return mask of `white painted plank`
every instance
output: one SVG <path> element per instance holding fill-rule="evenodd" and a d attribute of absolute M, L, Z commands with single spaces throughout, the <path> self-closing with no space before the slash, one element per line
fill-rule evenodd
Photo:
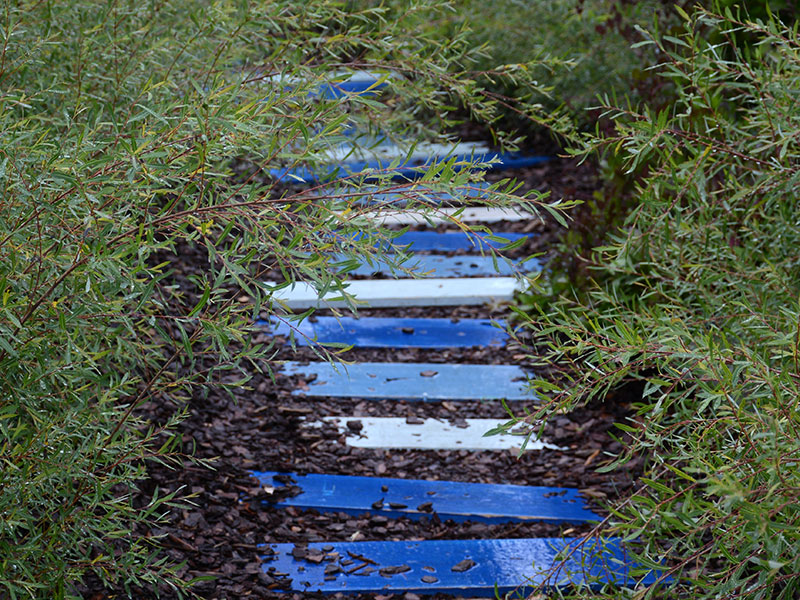
<path fill-rule="evenodd" d="M 389 141 L 375 145 L 375 140 L 365 139 L 359 139 L 358 144 L 344 144 L 330 149 L 322 154 L 326 161 L 333 163 L 358 160 L 376 160 L 387 166 L 394 160 L 401 160 L 404 164 L 419 161 L 441 160 L 448 157 L 474 154 L 478 158 L 491 151 L 485 144 L 473 142 L 465 142 L 454 144 L 426 143 L 418 143 L 414 148 L 413 152 L 409 153 L 410 144 L 406 147 L 401 147 Z"/>
<path fill-rule="evenodd" d="M 508 434 L 484 437 L 485 433 L 505 421 L 498 419 L 465 419 L 468 427 L 462 428 L 434 419 L 425 419 L 422 424 L 408 424 L 405 418 L 385 417 L 324 417 L 323 420 L 337 424 L 341 430 L 347 434 L 346 440 L 348 446 L 364 448 L 418 449 L 427 450 L 500 450 L 519 449 L 525 439 L 523 435 Z M 531 439 L 525 450 L 562 449 L 557 446 L 543 441 Z M 356 433 L 347 428 L 347 422 L 360 421 L 362 425 L 361 431 Z"/>
<path fill-rule="evenodd" d="M 369 307 L 436 306 L 479 305 L 491 302 L 507 302 L 512 300 L 514 292 L 522 288 L 518 279 L 511 277 L 492 277 L 482 278 L 437 278 L 394 280 L 360 280 L 347 282 L 346 292 L 356 298 L 360 306 Z M 297 282 L 292 286 L 273 291 L 272 298 L 282 303 L 291 310 L 301 310 L 313 307 L 320 308 L 347 307 L 347 303 L 341 299 L 341 292 L 330 292 L 321 298 L 313 286 L 305 282 Z M 275 286 L 275 282 L 264 282 L 269 286 Z"/>
<path fill-rule="evenodd" d="M 438 208 L 427 213 L 398 209 L 375 211 L 360 214 L 352 213 L 385 226 L 405 226 L 431 224 L 435 225 L 454 222 L 467 223 L 478 222 L 482 223 L 515 222 L 536 219 L 535 215 L 525 211 L 509 207 L 493 207 L 479 206 L 464 209 L 460 214 L 456 215 L 462 208 L 454 207 Z"/>

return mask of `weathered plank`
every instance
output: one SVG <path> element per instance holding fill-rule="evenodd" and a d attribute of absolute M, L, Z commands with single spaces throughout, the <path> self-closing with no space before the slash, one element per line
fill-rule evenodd
<path fill-rule="evenodd" d="M 448 223 L 481 223 L 514 222 L 531 220 L 538 217 L 523 210 L 510 207 L 495 207 L 477 206 L 464 208 L 460 207 L 445 207 L 426 212 L 398 209 L 388 209 L 377 211 L 361 213 L 353 213 L 385 226 L 438 225 Z"/>
<path fill-rule="evenodd" d="M 495 233 L 491 236 L 480 233 L 472 233 L 468 234 L 462 231 L 441 232 L 433 231 L 407 231 L 379 245 L 387 250 L 391 244 L 397 247 L 408 247 L 408 251 L 421 252 L 435 252 L 472 251 L 484 249 L 499 249 L 508 244 L 524 238 L 529 238 L 536 234 L 515 233 L 505 232 Z"/>
<path fill-rule="evenodd" d="M 345 344 L 357 347 L 406 348 L 438 348 L 503 346 L 508 337 L 506 332 L 494 326 L 490 319 L 466 319 L 456 320 L 437 318 L 391 318 L 375 317 L 363 318 L 318 316 L 313 321 L 306 319 L 300 323 L 278 322 L 271 325 L 263 320 L 256 323 L 268 329 L 275 335 L 289 336 L 293 331 L 296 345 L 305 346 L 313 343 L 330 344 Z"/>
<path fill-rule="evenodd" d="M 520 450 L 525 439 L 524 430 L 516 433 L 485 436 L 486 432 L 502 424 L 502 419 L 465 419 L 456 425 L 434 419 L 409 420 L 405 418 L 387 417 L 323 417 L 323 421 L 336 424 L 346 436 L 346 444 L 351 447 L 366 448 L 431 450 L 467 450 L 471 451 L 504 450 Z M 557 446 L 533 437 L 525 447 L 526 451 L 551 450 L 563 450 Z M 360 423 L 356 431 L 353 426 L 354 422 Z M 313 422 L 309 422 L 307 426 L 313 426 Z"/>
<path fill-rule="evenodd" d="M 320 85 L 319 90 L 319 94 L 326 98 L 342 98 L 352 94 L 369 96 L 376 95 L 384 88 L 388 85 L 386 79 L 377 74 L 364 71 L 356 71 L 339 80 L 330 81 Z"/>
<path fill-rule="evenodd" d="M 279 507 L 293 507 L 328 512 L 343 512 L 356 515 L 366 513 L 379 514 L 391 517 L 405 516 L 412 518 L 429 517 L 435 512 L 441 520 L 493 522 L 543 521 L 553 523 L 582 523 L 601 519 L 585 507 L 585 501 L 574 488 L 565 488 L 458 482 L 317 474 L 302 475 L 271 472 L 253 472 L 254 476 L 267 488 L 282 487 L 287 476 L 301 489 L 299 494 L 270 504 Z"/>
<path fill-rule="evenodd" d="M 288 361 L 279 368 L 283 375 L 299 375 L 309 382 L 308 386 L 292 392 L 296 395 L 318 397 L 339 397 L 373 399 L 396 399 L 433 401 L 446 400 L 489 400 L 498 399 L 531 401 L 537 399 L 527 386 L 528 374 L 520 367 L 507 365 L 440 364 L 426 363 L 357 363 L 345 366 L 322 362 L 303 363 Z"/>
<path fill-rule="evenodd" d="M 392 78 L 392 74 L 383 75 L 377 72 L 361 71 L 337 71 L 327 75 L 326 80 L 320 81 L 308 91 L 308 98 L 326 98 L 330 99 L 345 98 L 349 95 L 363 95 L 370 96 L 375 95 L 388 85 L 388 81 Z M 283 74 L 264 77 L 263 81 L 273 86 L 278 85 L 288 92 L 309 81 L 295 76 L 287 76 Z"/>
<path fill-rule="evenodd" d="M 309 183 L 332 180 L 362 174 L 368 170 L 389 173 L 392 177 L 408 179 L 418 177 L 425 173 L 426 169 L 445 161 L 455 161 L 454 170 L 469 167 L 475 162 L 479 162 L 491 169 L 514 169 L 532 166 L 549 161 L 549 156 L 527 156 L 515 153 L 498 153 L 493 151 L 479 152 L 470 151 L 469 153 L 453 153 L 448 156 L 435 155 L 426 159 L 420 158 L 408 161 L 400 160 L 397 166 L 390 168 L 392 162 L 385 157 L 381 160 L 377 159 L 349 159 L 339 164 L 327 165 L 315 170 L 302 166 L 287 168 L 274 168 L 269 170 L 269 174 L 275 179 L 288 182 Z M 370 173 L 366 173 L 367 179 Z"/>
<path fill-rule="evenodd" d="M 528 273 L 541 270 L 541 265 L 535 257 L 525 261 L 510 261 L 488 255 L 462 255 L 452 256 L 430 255 L 413 255 L 400 266 L 418 276 L 450 278 L 472 276 L 510 276 L 520 273 Z M 386 260 L 372 260 L 371 263 L 365 260 L 358 268 L 348 271 L 348 275 L 366 276 L 376 274 L 380 274 L 397 278 L 408 278 L 414 275 L 397 268 L 392 268 L 389 261 L 396 261 L 396 255 L 388 255 Z M 345 255 L 338 254 L 331 257 L 332 262 L 347 262 L 351 259 Z"/>
<path fill-rule="evenodd" d="M 608 538 L 599 541 L 562 538 L 530 539 L 444 540 L 386 542 L 382 541 L 310 543 L 305 551 L 296 549 L 295 544 L 266 544 L 263 568 L 267 575 L 281 573 L 291 579 L 291 589 L 299 592 L 394 593 L 409 592 L 419 594 L 444 593 L 470 597 L 493 597 L 518 590 L 525 596 L 532 586 L 561 587 L 584 584 L 609 583 L 619 586 L 651 585 L 659 574 L 651 571 L 642 577 L 633 577 L 631 571 L 633 566 L 619 538 Z M 558 553 L 570 554 L 562 564 Z"/>
<path fill-rule="evenodd" d="M 483 157 L 491 152 L 484 143 L 476 142 L 464 142 L 453 144 L 430 143 L 426 142 L 418 143 L 412 148 L 400 146 L 389 141 L 375 144 L 373 140 L 362 140 L 359 144 L 345 143 L 332 148 L 323 154 L 323 160 L 329 163 L 351 165 L 362 162 L 372 166 L 368 168 L 386 168 L 394 161 L 401 161 L 401 165 L 412 164 L 422 164 L 445 159 L 456 156 L 468 158 L 472 156 Z"/>
<path fill-rule="evenodd" d="M 508 277 L 491 277 L 487 278 L 466 278 L 462 279 L 434 278 L 395 280 L 364 280 L 347 282 L 346 293 L 355 297 L 359 306 L 366 307 L 440 306 L 477 305 L 493 302 L 507 302 L 512 300 L 514 293 L 522 286 L 516 278 Z M 301 310 L 313 307 L 319 308 L 348 307 L 347 303 L 342 297 L 340 292 L 329 292 L 321 298 L 313 286 L 304 282 L 297 282 L 291 286 L 273 290 L 272 299 L 284 304 L 289 310 Z M 265 282 L 269 286 L 276 286 L 271 282 Z"/>
<path fill-rule="evenodd" d="M 456 194 L 433 190 L 423 184 L 400 184 L 388 187 L 361 186 L 358 190 L 351 186 L 326 186 L 313 192 L 321 198 L 329 198 L 346 199 L 359 204 L 375 204 L 399 206 L 403 206 L 412 198 L 417 201 L 435 204 L 446 202 L 462 202 L 466 199 L 479 199 L 486 200 L 489 196 L 488 189 L 490 185 L 488 182 L 477 182 L 459 188 Z"/>

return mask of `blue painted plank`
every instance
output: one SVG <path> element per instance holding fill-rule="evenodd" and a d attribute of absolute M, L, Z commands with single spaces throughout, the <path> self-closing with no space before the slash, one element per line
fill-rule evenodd
<path fill-rule="evenodd" d="M 357 515 L 365 513 L 379 514 L 391 517 L 404 516 L 414 518 L 429 516 L 435 511 L 442 520 L 492 522 L 546 521 L 552 523 L 580 523 L 600 520 L 599 516 L 584 507 L 585 502 L 579 495 L 577 489 L 499 484 L 488 484 L 315 474 L 302 475 L 290 474 L 302 491 L 299 495 L 274 503 L 278 507 L 295 507 L 303 509 L 314 509 L 321 512 L 343 512 Z M 282 483 L 273 478 L 279 475 L 287 475 L 274 472 L 256 472 L 252 474 L 266 487 L 282 487 Z"/>
<path fill-rule="evenodd" d="M 581 545 L 577 539 L 553 538 L 533 539 L 453 540 L 378 542 L 309 543 L 307 558 L 297 559 L 292 556 L 295 544 L 265 544 L 272 554 L 267 553 L 262 568 L 266 573 L 283 573 L 291 577 L 291 590 L 354 593 L 377 593 L 410 592 L 418 594 L 445 593 L 471 597 L 495 597 L 496 590 L 500 595 L 541 585 L 550 588 L 592 583 L 591 577 L 619 586 L 652 585 L 660 574 L 652 571 L 643 576 L 631 572 L 634 568 L 619 538 L 607 538 L 601 541 L 590 540 Z M 575 553 L 559 568 L 558 553 L 567 550 Z"/>
<path fill-rule="evenodd" d="M 351 79 L 335 83 L 328 83 L 322 84 L 319 88 L 319 92 L 322 97 L 328 99 L 344 98 L 350 95 L 376 96 L 388 85 L 386 81 L 378 83 L 378 78 L 365 78 L 361 79 L 351 78 Z"/>
<path fill-rule="evenodd" d="M 496 275 L 506 276 L 537 271 L 541 271 L 542 267 L 540 262 L 534 258 L 524 261 L 511 261 L 490 256 L 472 255 L 445 256 L 437 255 L 414 255 L 402 263 L 402 267 L 413 271 L 417 276 L 444 277 L 490 276 Z M 367 276 L 377 273 L 398 278 L 407 278 L 413 276 L 400 269 L 393 269 L 387 261 L 374 259 L 371 264 L 365 260 L 358 268 L 346 272 L 350 275 Z M 348 256 L 341 254 L 331 256 L 331 263 L 347 262 L 351 260 Z M 396 260 L 393 255 L 388 255 L 389 260 Z"/>
<path fill-rule="evenodd" d="M 481 233 L 449 232 L 423 231 L 409 231 L 398 235 L 390 240 L 378 242 L 377 246 L 387 249 L 392 245 L 396 247 L 408 247 L 408 250 L 416 252 L 435 252 L 472 251 L 483 249 L 493 249 L 497 250 L 508 244 L 524 238 L 531 238 L 536 234 L 514 233 L 493 233 L 492 237 L 502 238 L 507 241 L 496 241 L 489 239 L 490 235 Z M 360 239 L 357 235 L 354 239 Z"/>
<path fill-rule="evenodd" d="M 537 165 L 548 161 L 551 157 L 545 156 L 528 156 L 515 153 L 506 153 L 489 152 L 472 154 L 455 154 L 443 159 L 432 159 L 425 161 L 420 160 L 412 163 L 402 164 L 391 170 L 392 178 L 411 178 L 420 177 L 424 172 L 424 167 L 428 167 L 446 160 L 453 160 L 457 162 L 478 161 L 486 163 L 495 159 L 500 161 L 486 167 L 493 170 L 517 169 Z M 269 174 L 277 180 L 288 182 L 312 183 L 348 177 L 368 169 L 386 170 L 390 164 L 375 160 L 353 160 L 340 165 L 322 167 L 317 171 L 313 171 L 306 167 L 270 169 Z M 456 165 L 454 170 L 460 170 L 463 166 Z"/>
<path fill-rule="evenodd" d="M 307 97 L 312 98 L 338 99 L 353 95 L 374 96 L 379 94 L 388 84 L 385 77 L 378 76 L 372 73 L 360 71 L 342 72 L 331 74 L 331 80 L 320 83 L 308 91 Z M 296 88 L 301 82 L 300 78 L 279 76 L 266 77 L 265 82 L 281 85 L 283 90 L 288 92 Z"/>
<path fill-rule="evenodd" d="M 315 397 L 352 397 L 370 399 L 398 399 L 436 401 L 441 400 L 482 400 L 486 399 L 535 400 L 535 396 L 526 386 L 527 374 L 520 367 L 509 365 L 431 364 L 425 363 L 357 363 L 345 366 L 340 364 L 335 366 L 326 362 L 313 362 L 304 365 L 298 362 L 285 362 L 281 370 L 284 375 L 303 375 L 309 383 L 306 389 L 295 389 L 292 394 Z"/>
<path fill-rule="evenodd" d="M 456 322 L 450 319 L 438 318 L 410 318 L 406 319 L 375 317 L 364 318 L 319 316 L 315 321 L 305 320 L 299 323 L 278 322 L 271 329 L 274 334 L 288 336 L 295 330 L 295 343 L 300 346 L 310 345 L 312 340 L 325 344 L 335 343 L 363 347 L 398 348 L 437 348 L 503 346 L 508 338 L 507 333 L 492 325 L 492 321 L 488 319 L 462 319 Z M 269 328 L 269 322 L 258 320 L 257 325 Z"/>

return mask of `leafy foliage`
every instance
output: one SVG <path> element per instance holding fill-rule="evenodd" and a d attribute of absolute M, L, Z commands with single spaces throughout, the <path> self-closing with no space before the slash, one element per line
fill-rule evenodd
<path fill-rule="evenodd" d="M 489 70 L 498 65 L 515 65 L 515 69 L 526 71 L 547 91 L 531 96 L 553 111 L 566 107 L 568 113 L 583 126 L 593 126 L 594 115 L 588 110 L 596 105 L 596 99 L 600 94 L 654 98 L 653 79 L 645 70 L 657 60 L 648 47 L 631 50 L 632 43 L 640 41 L 639 27 L 652 27 L 657 16 L 662 27 L 674 20 L 673 2 L 667 3 L 657 0 L 636 1 L 622 0 L 576 0 L 534 1 L 502 0 L 492 3 L 469 0 L 464 6 L 455 20 L 470 27 L 470 36 L 476 46 L 485 45 L 485 52 L 478 57 L 479 68 Z M 506 85 L 506 93 L 514 95 L 532 95 L 531 90 Z"/>
<path fill-rule="evenodd" d="M 621 468 L 636 455 L 648 457 L 646 475 L 633 495 L 613 508 L 610 531 L 638 541 L 637 559 L 647 566 L 663 561 L 680 589 L 629 591 L 631 597 L 754 598 L 796 598 L 800 593 L 800 436 L 800 322 L 798 252 L 800 233 L 797 197 L 800 192 L 800 110 L 800 47 L 796 30 L 773 18 L 750 20 L 728 9 L 720 14 L 699 9 L 686 19 L 682 33 L 648 40 L 663 58 L 658 73 L 673 83 L 678 98 L 669 110 L 605 107 L 616 128 L 607 136 L 585 136 L 582 153 L 605 152 L 622 162 L 627 173 L 640 173 L 635 192 L 638 201 L 621 229 L 594 253 L 588 286 L 522 317 L 537 341 L 549 349 L 547 364 L 558 370 L 557 381 L 539 381 L 540 389 L 552 399 L 530 415 L 534 419 L 592 400 L 603 399 L 626 382 L 637 381 L 643 390 L 629 421 L 620 425 L 627 451 L 608 460 L 605 469 Z M 619 598 L 624 592 L 614 590 L 597 596 Z"/>
<path fill-rule="evenodd" d="M 180 440 L 172 432 L 182 413 L 161 425 L 143 422 L 135 409 L 144 401 L 183 403 L 210 386 L 224 389 L 247 385 L 248 370 L 268 368 L 270 347 L 249 344 L 254 314 L 280 312 L 262 275 L 269 270 L 346 295 L 341 275 L 327 263 L 333 249 L 353 257 L 385 253 L 374 241 L 390 235 L 363 217 L 364 176 L 344 178 L 345 193 L 276 183 L 275 171 L 302 165 L 324 170 L 324 152 L 348 139 L 351 129 L 379 122 L 384 135 L 432 138 L 453 106 L 466 106 L 475 117 L 491 123 L 498 107 L 461 68 L 474 52 L 461 33 L 442 41 L 421 25 L 438 19 L 447 3 L 406 2 L 402 11 L 390 6 L 352 7 L 331 0 L 178 2 L 5 2 L 0 21 L 0 446 L 0 598 L 73 598 L 75 585 L 90 573 L 109 584 L 166 586 L 179 595 L 188 586 L 158 553 L 158 539 L 131 536 L 136 525 L 156 522 L 176 496 L 156 493 L 144 507 L 131 502 L 150 459 L 168 463 L 185 460 Z M 342 71 L 362 69 L 384 73 L 390 86 L 386 103 L 367 97 L 328 98 L 319 93 L 320 84 L 340 81 Z M 423 177 L 430 188 L 459 194 L 482 175 L 450 160 Z M 408 182 L 391 182 L 386 170 L 369 174 L 374 191 L 403 191 L 410 206 L 433 212 L 437 209 Z M 172 272 L 171 263 L 186 245 L 201 248 L 208 258 L 208 272 L 181 277 Z M 494 185 L 491 203 L 511 203 L 513 184 Z M 538 195 L 523 202 L 530 211 L 542 207 Z M 419 106 L 426 106 L 428 122 L 418 120 Z M 367 136 L 354 143 L 373 144 Z"/>

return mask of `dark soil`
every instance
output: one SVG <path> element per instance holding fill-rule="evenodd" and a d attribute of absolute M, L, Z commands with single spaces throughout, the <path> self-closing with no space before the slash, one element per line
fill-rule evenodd
<path fill-rule="evenodd" d="M 278 542 L 305 543 L 318 541 L 506 538 L 576 535 L 587 528 L 539 523 L 493 524 L 443 522 L 436 516 L 418 521 L 381 516 L 334 514 L 274 509 L 262 503 L 271 497 L 249 474 L 251 469 L 481 482 L 577 487 L 591 500 L 613 499 L 630 488 L 635 474 L 629 470 L 600 475 L 594 470 L 622 447 L 608 435 L 626 415 L 627 399 L 619 398 L 553 418 L 544 435 L 566 451 L 531 451 L 519 456 L 510 452 L 375 450 L 347 447 L 342 434 L 330 424 L 305 429 L 300 424 L 332 415 L 433 417 L 457 423 L 467 417 L 503 417 L 507 415 L 500 403 L 406 402 L 311 399 L 290 395 L 300 381 L 278 375 L 275 381 L 256 373 L 247 390 L 239 390 L 234 399 L 215 391 L 192 398 L 186 420 L 179 426 L 185 450 L 198 458 L 212 460 L 213 469 L 186 461 L 182 469 L 171 470 L 157 464 L 149 464 L 149 479 L 141 484 L 144 497 L 157 487 L 165 492 L 181 488 L 191 495 L 185 508 L 174 508 L 161 528 L 140 534 L 159 535 L 170 560 L 186 563 L 180 574 L 187 579 L 212 575 L 213 580 L 198 584 L 193 590 L 203 598 L 318 598 L 318 594 L 281 593 L 282 582 L 263 573 L 259 544 Z M 531 361 L 524 350 L 513 343 L 509 347 L 437 350 L 399 349 L 357 349 L 346 354 L 347 360 L 528 365 Z M 514 173 L 530 188 L 549 190 L 554 197 L 587 197 L 596 186 L 590 168 L 559 159 L 539 167 Z M 392 310 L 359 310 L 359 316 L 381 315 L 465 318 L 506 316 L 507 308 L 501 306 Z M 548 251 L 559 232 L 556 226 L 539 223 L 494 227 L 495 231 L 534 229 L 542 235 L 528 251 Z M 162 399 L 140 406 L 140 413 L 154 422 L 163 422 L 177 407 Z M 93 600 L 127 597 L 123 590 L 102 590 L 97 581 L 89 581 L 79 591 Z M 179 278 L 205 267 L 190 251 L 174 258 Z M 312 350 L 300 349 L 296 354 L 282 347 L 276 359 L 319 360 Z M 148 590 L 134 590 L 132 598 L 155 598 Z M 398 596 L 361 595 L 355 598 L 403 598 Z M 173 598 L 167 590 L 160 597 Z"/>

